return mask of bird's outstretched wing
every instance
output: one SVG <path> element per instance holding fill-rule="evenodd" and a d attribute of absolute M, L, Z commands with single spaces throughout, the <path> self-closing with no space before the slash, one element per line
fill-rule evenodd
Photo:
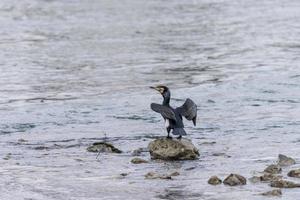
<path fill-rule="evenodd" d="M 189 99 L 186 99 L 185 103 L 180 107 L 176 108 L 177 113 L 178 112 L 188 120 L 192 120 L 194 125 L 196 125 L 197 111 L 197 106 L 192 100 L 188 98 Z"/>
<path fill-rule="evenodd" d="M 164 118 L 170 119 L 176 121 L 176 117 L 175 114 L 172 109 L 166 106 L 154 103 L 151 103 L 151 109 L 156 112 L 161 114 Z"/>

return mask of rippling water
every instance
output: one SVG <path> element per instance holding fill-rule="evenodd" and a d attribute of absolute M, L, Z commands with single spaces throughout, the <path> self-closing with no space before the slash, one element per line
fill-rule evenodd
<path fill-rule="evenodd" d="M 231 188 L 223 186 L 213 187 L 205 183 L 211 175 L 218 175 L 223 178 L 231 172 L 239 173 L 249 177 L 275 161 L 278 153 L 288 154 L 300 162 L 299 151 L 300 105 L 300 2 L 296 0 L 269 0 L 257 1 L 219 0 L 171 1 L 153 0 L 149 1 L 133 0 L 118 1 L 114 0 L 61 0 L 1 0 L 0 5 L 0 134 L 1 168 L 0 199 L 169 199 L 263 199 L 256 194 L 271 189 L 265 184 L 249 184 L 243 187 Z M 161 117 L 149 109 L 150 102 L 161 102 L 161 96 L 147 88 L 160 83 L 168 85 L 171 89 L 174 106 L 181 105 L 188 96 L 199 105 L 199 120 L 196 129 L 186 122 L 189 136 L 202 152 L 199 161 L 167 163 L 154 162 L 137 166 L 130 163 L 130 151 L 147 145 L 153 137 L 166 135 Z M 94 155 L 85 151 L 88 145 L 105 138 L 127 153 L 120 155 L 103 154 L 98 161 Z M 171 181 L 159 180 L 144 180 L 144 174 L 150 171 L 167 172 L 178 171 L 182 174 Z M 283 190 L 283 199 L 292 200 L 299 198 L 299 189 Z M 120 178 L 119 173 L 130 173 L 126 178 Z M 145 153 L 143 157 L 149 160 L 149 155 Z"/>

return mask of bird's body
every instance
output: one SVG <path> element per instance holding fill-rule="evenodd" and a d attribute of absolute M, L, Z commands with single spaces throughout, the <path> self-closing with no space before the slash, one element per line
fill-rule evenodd
<path fill-rule="evenodd" d="M 186 135 L 186 133 L 184 129 L 184 125 L 182 120 L 182 116 L 186 117 L 189 120 L 193 120 L 194 125 L 196 125 L 197 110 L 197 106 L 196 105 L 191 99 L 187 99 L 184 104 L 180 107 L 174 109 L 174 108 L 170 106 L 170 97 L 171 95 L 169 89 L 165 86 L 159 86 L 155 87 L 150 87 L 160 92 L 162 95 L 164 99 L 162 104 L 158 104 L 154 103 L 151 104 L 151 108 L 152 110 L 161 114 L 165 121 L 165 126 L 167 130 L 168 134 L 167 138 L 170 138 L 169 134 L 172 129 L 172 135 L 178 135 L 181 139 L 182 135 Z"/>

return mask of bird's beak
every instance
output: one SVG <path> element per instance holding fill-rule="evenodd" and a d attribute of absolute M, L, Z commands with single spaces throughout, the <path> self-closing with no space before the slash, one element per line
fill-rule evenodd
<path fill-rule="evenodd" d="M 150 88 L 158 91 L 160 90 L 156 87 L 151 86 Z"/>

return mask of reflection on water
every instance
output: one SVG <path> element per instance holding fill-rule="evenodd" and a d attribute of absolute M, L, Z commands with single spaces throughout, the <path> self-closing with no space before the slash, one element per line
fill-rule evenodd
<path fill-rule="evenodd" d="M 205 182 L 212 175 L 218 175 L 222 178 L 231 172 L 240 173 L 249 177 L 256 171 L 260 171 L 273 161 L 279 152 L 299 159 L 300 98 L 299 94 L 300 32 L 300 2 L 296 0 L 271 1 L 203 0 L 190 1 L 132 0 L 119 1 L 113 0 L 94 1 L 22 0 L 2 0 L 0 4 L 0 120 L 0 150 L 4 159 L 0 159 L 2 177 L 0 183 L 0 199 L 121 199 L 236 199 L 242 196 L 246 199 L 263 199 L 255 194 L 269 189 L 267 185 L 248 185 L 242 188 L 212 187 Z M 194 128 L 187 121 L 186 129 L 194 143 L 200 148 L 201 156 L 198 161 L 175 164 L 157 162 L 133 167 L 130 162 L 132 150 L 145 147 L 154 137 L 166 135 L 160 116 L 148 109 L 151 102 L 161 102 L 161 96 L 147 88 L 158 83 L 169 85 L 172 93 L 172 105 L 180 106 L 187 96 L 194 100 L 199 107 L 199 125 Z M 86 152 L 86 147 L 93 142 L 106 139 L 127 153 L 119 155 L 103 155 L 99 161 L 95 159 L 96 155 Z M 181 175 L 170 181 L 160 180 L 144 181 L 144 175 L 150 171 L 168 172 L 178 170 Z M 284 191 L 284 199 L 297 199 L 299 191 Z M 125 178 L 115 179 L 122 173 L 129 173 Z M 150 159 L 146 153 L 141 156 Z"/>

